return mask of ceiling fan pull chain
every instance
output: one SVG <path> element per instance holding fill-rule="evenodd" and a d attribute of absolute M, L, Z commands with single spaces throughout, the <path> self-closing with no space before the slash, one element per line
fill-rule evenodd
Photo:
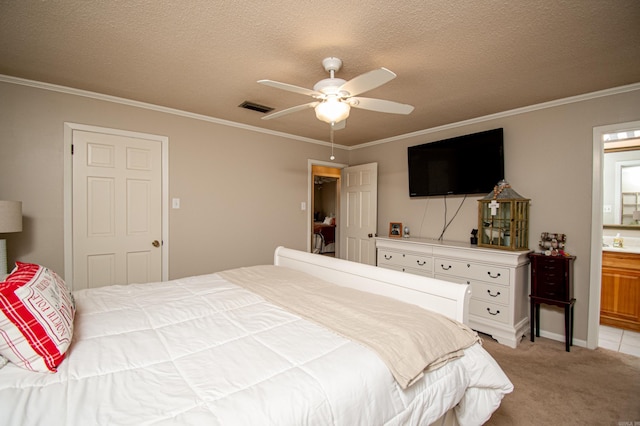
<path fill-rule="evenodd" d="M 335 123 L 331 123 L 330 126 L 331 126 L 330 131 L 331 150 L 331 153 L 330 160 L 335 160 L 334 151 L 334 127 Z"/>

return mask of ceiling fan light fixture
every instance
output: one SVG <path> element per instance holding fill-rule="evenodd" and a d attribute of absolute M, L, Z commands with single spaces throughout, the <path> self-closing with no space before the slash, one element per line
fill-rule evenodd
<path fill-rule="evenodd" d="M 347 103 L 341 101 L 335 97 L 330 97 L 320 103 L 315 107 L 316 117 L 320 120 L 329 123 L 337 123 L 349 117 L 350 107 Z"/>
<path fill-rule="evenodd" d="M 258 83 L 295 93 L 311 96 L 314 101 L 266 115 L 261 119 L 270 119 L 314 107 L 317 119 L 332 125 L 332 129 L 337 130 L 344 129 L 346 124 L 345 119 L 349 117 L 351 107 L 378 112 L 398 114 L 409 114 L 414 110 L 413 106 L 392 101 L 372 98 L 355 98 L 360 94 L 376 88 L 390 81 L 396 77 L 395 73 L 383 67 L 359 75 L 348 81 L 335 77 L 335 72 L 341 68 L 343 61 L 334 57 L 324 58 L 322 63 L 325 70 L 330 73 L 330 78 L 324 79 L 317 82 L 312 90 L 289 84 L 271 80 L 258 80 Z"/>

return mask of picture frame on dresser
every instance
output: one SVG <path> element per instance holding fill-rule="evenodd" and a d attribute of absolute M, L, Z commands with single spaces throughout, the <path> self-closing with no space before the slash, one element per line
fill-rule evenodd
<path fill-rule="evenodd" d="M 401 222 L 390 222 L 389 229 L 389 237 L 392 238 L 401 238 L 402 236 L 402 231 L 403 227 Z"/>

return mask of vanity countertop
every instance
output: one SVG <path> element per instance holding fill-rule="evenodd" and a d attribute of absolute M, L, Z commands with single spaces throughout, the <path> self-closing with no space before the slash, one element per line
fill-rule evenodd
<path fill-rule="evenodd" d="M 631 253 L 636 253 L 640 254 L 640 238 L 636 237 L 623 237 L 623 247 L 614 247 L 613 242 L 614 236 L 603 236 L 603 244 L 602 251 L 618 252 Z"/>

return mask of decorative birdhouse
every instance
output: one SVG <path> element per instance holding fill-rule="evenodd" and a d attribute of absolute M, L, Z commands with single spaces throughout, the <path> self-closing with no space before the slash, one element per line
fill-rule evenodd
<path fill-rule="evenodd" d="M 529 200 L 518 194 L 506 181 L 502 180 L 495 186 L 493 191 L 478 201 L 479 214 L 478 233 L 478 246 L 509 250 L 528 250 L 529 230 Z"/>

